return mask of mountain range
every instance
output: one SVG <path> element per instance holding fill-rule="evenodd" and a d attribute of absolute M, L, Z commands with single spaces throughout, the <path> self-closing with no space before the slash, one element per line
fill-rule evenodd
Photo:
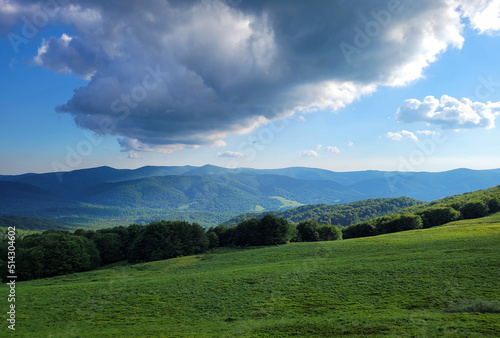
<path fill-rule="evenodd" d="M 116 169 L 109 167 L 101 167 L 54 173 L 14 175 L 0 175 L 0 215 L 10 215 L 56 219 L 70 224 L 98 226 L 100 221 L 110 224 L 127 224 L 131 222 L 146 222 L 159 219 L 183 219 L 199 222 L 204 225 L 215 225 L 241 213 L 281 210 L 308 204 L 338 204 L 373 198 L 398 197 L 403 196 L 425 201 L 430 201 L 448 196 L 491 187 L 500 184 L 500 169 L 484 170 L 459 169 L 443 172 L 395 172 L 377 171 L 335 172 L 323 169 L 296 167 L 277 169 L 254 169 L 248 168 L 230 169 L 209 165 L 199 167 L 191 166 L 149 166 L 136 169 Z"/>

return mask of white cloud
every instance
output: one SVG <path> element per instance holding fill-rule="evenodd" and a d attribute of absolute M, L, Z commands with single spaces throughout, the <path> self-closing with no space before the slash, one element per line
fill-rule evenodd
<path fill-rule="evenodd" d="M 347 145 L 350 147 L 354 146 L 354 143 L 351 141 L 349 141 Z"/>
<path fill-rule="evenodd" d="M 437 125 L 447 129 L 482 128 L 490 129 L 495 127 L 495 117 L 500 110 L 500 102 L 490 102 L 486 103 L 478 102 L 474 102 L 466 98 L 459 100 L 444 94 L 439 100 L 431 96 L 427 96 L 422 102 L 416 99 L 408 99 L 403 102 L 396 112 L 396 118 L 398 122 L 403 123 L 422 122 Z"/>
<path fill-rule="evenodd" d="M 141 158 L 142 156 L 137 153 L 133 151 L 129 151 L 128 154 L 129 152 L 128 158 L 132 159 Z"/>
<path fill-rule="evenodd" d="M 225 158 L 235 158 L 249 156 L 240 152 L 226 151 L 224 152 L 218 152 L 216 156 L 218 157 Z"/>
<path fill-rule="evenodd" d="M 401 141 L 404 139 L 410 139 L 414 141 L 418 141 L 418 139 L 416 135 L 412 132 L 405 130 L 400 130 L 402 131 L 394 132 L 388 132 L 384 135 L 385 137 L 394 141 Z"/>
<path fill-rule="evenodd" d="M 417 134 L 422 135 L 427 135 L 425 136 L 433 135 L 437 135 L 441 134 L 437 131 L 425 130 L 420 130 L 416 132 Z"/>
<path fill-rule="evenodd" d="M 307 150 L 300 152 L 300 156 L 305 157 L 317 157 L 319 156 L 317 152 L 313 150 Z"/>
<path fill-rule="evenodd" d="M 317 145 L 316 149 L 319 150 L 323 147 L 322 146 L 320 143 L 319 145 Z"/>
<path fill-rule="evenodd" d="M 459 5 L 463 16 L 469 18 L 472 27 L 482 33 L 492 34 L 500 31 L 500 0 L 460 0 Z"/>
<path fill-rule="evenodd" d="M 184 146 L 179 144 L 164 145 L 160 145 L 152 146 L 143 143 L 136 139 L 124 138 L 119 138 L 118 141 L 121 147 L 121 150 L 129 153 L 137 151 L 148 152 L 157 152 L 165 154 L 169 154 L 176 150 L 180 150 L 184 148 Z"/>
<path fill-rule="evenodd" d="M 325 149 L 326 152 L 335 153 L 340 153 L 340 149 L 338 147 L 332 146 L 326 146 Z"/>

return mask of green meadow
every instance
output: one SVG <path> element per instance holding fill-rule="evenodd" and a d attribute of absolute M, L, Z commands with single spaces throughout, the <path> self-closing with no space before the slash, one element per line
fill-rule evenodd
<path fill-rule="evenodd" d="M 16 289 L 16 332 L 7 330 L 6 316 L 8 288 L 2 284 L 4 332 L 14 336 L 37 337 L 167 336 L 178 337 L 253 337 L 376 336 L 429 337 L 436 336 L 459 337 L 494 337 L 500 335 L 500 213 L 486 218 L 451 223 L 440 227 L 342 241 L 290 244 L 272 247 L 239 249 L 221 248 L 206 254 L 133 265 L 118 264 L 89 272 L 18 283 Z"/>

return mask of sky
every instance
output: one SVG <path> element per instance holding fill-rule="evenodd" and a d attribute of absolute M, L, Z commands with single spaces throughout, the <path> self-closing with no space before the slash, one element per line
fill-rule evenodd
<path fill-rule="evenodd" d="M 321 168 L 336 171 L 379 170 L 396 171 L 443 171 L 459 168 L 482 169 L 500 168 L 500 63 L 500 0 L 375 0 L 371 1 L 215 0 L 117 0 L 103 1 L 41 0 L 0 0 L 0 174 L 14 174 L 65 171 L 106 165 L 116 168 L 136 168 L 148 165 L 174 166 L 211 164 L 226 167 L 278 168 L 298 166 Z"/>

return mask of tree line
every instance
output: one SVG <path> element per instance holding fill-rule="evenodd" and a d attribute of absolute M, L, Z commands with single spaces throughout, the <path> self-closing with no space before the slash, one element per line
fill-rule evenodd
<path fill-rule="evenodd" d="M 487 216 L 494 213 L 500 212 L 500 199 L 496 196 L 492 196 L 488 194 L 477 194 L 470 196 L 464 194 L 434 202 L 425 207 L 421 207 L 412 209 L 408 209 L 404 212 L 380 217 L 367 221 L 354 224 L 342 229 L 342 234 L 344 239 L 372 236 L 401 231 L 434 227 L 458 220 L 463 219 L 473 219 Z"/>
<path fill-rule="evenodd" d="M 228 246 L 260 246 L 279 245 L 291 242 L 300 242 L 327 241 L 372 236 L 401 231 L 433 227 L 460 219 L 472 219 L 486 216 L 500 211 L 500 186 L 483 191 L 450 197 L 422 206 L 413 207 L 399 213 L 388 215 L 357 223 L 340 229 L 336 225 L 320 224 L 315 220 L 305 220 L 295 224 L 283 218 L 268 214 L 259 219 L 253 218 L 245 220 L 234 226 L 221 225 L 206 229 L 198 224 L 185 221 L 167 221 L 153 222 L 145 226 L 136 224 L 96 230 L 77 229 L 73 232 L 62 230 L 48 230 L 16 239 L 16 270 L 19 280 L 29 280 L 86 271 L 105 265 L 123 261 L 130 263 L 146 262 L 202 253 L 214 248 Z M 0 265 L 3 271 L 7 271 L 8 243 L 7 238 L 0 241 Z"/>
<path fill-rule="evenodd" d="M 167 221 L 153 222 L 145 226 L 134 224 L 127 227 L 122 226 L 98 230 L 90 230 L 78 229 L 73 232 L 62 230 L 47 230 L 40 233 L 26 235 L 16 240 L 16 269 L 19 280 L 30 280 L 92 270 L 101 266 L 126 260 L 130 263 L 147 262 L 203 253 L 210 249 L 222 246 L 263 246 L 284 244 L 288 242 L 330 240 L 341 239 L 341 232 L 336 226 L 320 225 L 314 221 L 307 221 L 295 225 L 284 219 L 269 215 L 260 219 L 250 219 L 233 227 L 219 226 L 206 230 L 198 224 L 185 221 Z M 7 240 L 1 240 L 0 247 L 1 266 L 3 271 L 7 271 Z"/>

